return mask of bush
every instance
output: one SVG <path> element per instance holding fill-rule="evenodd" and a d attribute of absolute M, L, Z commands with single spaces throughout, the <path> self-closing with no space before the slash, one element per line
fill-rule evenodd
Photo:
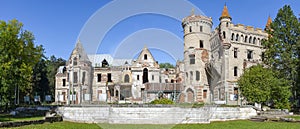
<path fill-rule="evenodd" d="M 174 102 L 173 101 L 166 98 L 161 98 L 163 99 L 156 99 L 150 102 L 150 104 L 174 104 Z"/>

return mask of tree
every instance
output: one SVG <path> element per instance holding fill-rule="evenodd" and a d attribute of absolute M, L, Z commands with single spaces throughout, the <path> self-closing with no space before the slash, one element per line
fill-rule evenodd
<path fill-rule="evenodd" d="M 47 70 L 47 66 L 45 58 L 41 58 L 39 62 L 34 66 L 33 73 L 33 91 L 31 95 L 32 98 L 34 94 L 35 95 L 39 95 L 41 98 L 42 103 L 45 99 L 45 95 L 51 94 L 50 93 L 49 81 L 47 75 L 48 71 Z"/>
<path fill-rule="evenodd" d="M 256 65 L 258 66 L 253 66 L 245 70 L 243 75 L 239 78 L 238 83 L 239 87 L 241 91 L 241 94 L 248 102 L 253 103 L 261 103 L 272 102 L 274 107 L 277 108 L 290 108 L 289 105 L 289 98 L 291 95 L 289 81 L 285 79 L 278 76 L 278 72 L 276 72 L 268 68 L 265 68 L 261 65 Z"/>
<path fill-rule="evenodd" d="M 6 23 L 5 21 L 0 21 L 0 94 L 3 102 L 7 105 L 14 101 L 17 105 L 17 101 L 18 93 L 21 92 L 30 93 L 32 86 L 32 82 L 31 84 L 32 78 L 33 68 L 35 64 L 39 61 L 42 55 L 42 46 L 34 46 L 34 37 L 32 33 L 28 31 L 22 29 L 23 24 L 16 20 L 12 20 Z"/>
<path fill-rule="evenodd" d="M 299 38 L 300 28 L 300 24 L 289 5 L 285 5 L 284 7 L 279 10 L 276 17 L 272 23 L 266 29 L 269 35 L 268 40 L 263 41 L 263 45 L 266 49 L 265 54 L 265 58 L 264 63 L 273 69 L 279 71 L 281 76 L 287 78 L 285 79 L 291 80 L 292 90 L 295 91 L 300 92 L 300 45 Z"/>
<path fill-rule="evenodd" d="M 160 68 L 174 68 L 174 66 L 172 64 L 168 63 L 161 63 L 159 64 Z"/>
<path fill-rule="evenodd" d="M 49 92 L 53 99 L 56 96 L 54 96 L 55 94 L 55 76 L 57 72 L 58 67 L 61 66 L 65 65 L 66 61 L 65 60 L 61 58 L 57 58 L 53 55 L 46 61 L 47 69 L 47 77 L 49 81 L 49 90 L 50 90 Z"/>

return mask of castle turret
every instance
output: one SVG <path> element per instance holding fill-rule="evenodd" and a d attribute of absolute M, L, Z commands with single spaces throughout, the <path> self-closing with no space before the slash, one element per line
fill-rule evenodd
<path fill-rule="evenodd" d="M 208 17 L 200 15 L 195 15 L 192 10 L 191 15 L 183 19 L 182 24 L 184 31 L 184 64 L 186 73 L 185 74 L 185 78 L 184 85 L 187 87 L 186 92 L 186 102 L 195 102 L 206 101 L 206 97 L 207 96 L 203 97 L 204 92 L 208 92 L 208 83 L 205 71 L 205 63 L 207 63 L 209 59 L 210 44 L 209 42 L 212 25 L 212 19 Z"/>

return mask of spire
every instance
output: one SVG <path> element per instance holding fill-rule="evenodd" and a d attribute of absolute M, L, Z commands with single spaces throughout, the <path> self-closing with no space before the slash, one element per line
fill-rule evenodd
<path fill-rule="evenodd" d="M 191 11 L 191 16 L 194 15 L 195 10 L 194 9 L 193 7 Z"/>
<path fill-rule="evenodd" d="M 266 29 L 269 29 L 270 27 L 271 22 L 272 24 L 272 20 L 270 16 L 269 15 L 266 25 Z"/>
<path fill-rule="evenodd" d="M 79 55 L 80 60 L 85 61 L 89 61 L 87 54 L 86 54 L 82 45 L 80 41 L 81 40 L 78 40 L 75 47 L 72 52 L 72 55 L 70 56 L 75 55 Z"/>
<path fill-rule="evenodd" d="M 221 17 L 218 19 L 221 20 L 223 18 L 229 18 L 231 21 L 231 18 L 228 11 L 226 4 L 225 4 L 223 9 Z"/>

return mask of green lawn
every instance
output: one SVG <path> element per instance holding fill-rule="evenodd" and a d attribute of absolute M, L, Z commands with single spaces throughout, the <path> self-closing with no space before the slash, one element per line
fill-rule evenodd
<path fill-rule="evenodd" d="M 35 117 L 13 117 L 8 114 L 0 114 L 0 122 L 13 121 L 19 121 L 34 120 L 40 120 L 45 118 L 41 116 Z"/>
<path fill-rule="evenodd" d="M 300 129 L 300 123 L 274 122 L 255 122 L 244 120 L 240 120 L 238 121 L 214 122 L 210 124 L 191 124 L 169 125 L 138 125 L 110 124 L 85 124 L 81 123 L 65 122 L 47 123 L 39 125 L 30 125 L 21 127 L 17 127 L 17 129 L 41 129 L 39 128 L 46 129 L 101 129 L 99 128 L 108 129 L 172 129 L 224 129 Z"/>

